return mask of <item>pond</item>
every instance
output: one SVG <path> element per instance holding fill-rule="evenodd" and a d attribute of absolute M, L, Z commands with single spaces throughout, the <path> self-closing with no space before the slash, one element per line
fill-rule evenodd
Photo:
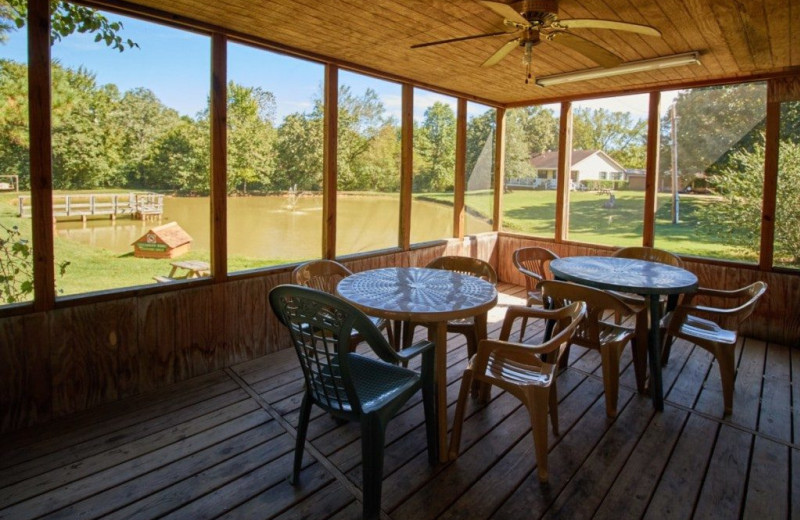
<path fill-rule="evenodd" d="M 228 198 L 228 255 L 258 259 L 297 260 L 320 257 L 322 240 L 322 196 L 301 196 L 291 208 L 290 201 L 286 196 L 251 196 Z M 192 251 L 209 251 L 210 232 L 209 201 L 208 197 L 165 197 L 163 219 L 159 222 L 144 222 L 123 217 L 113 221 L 102 219 L 83 223 L 79 221 L 59 222 L 56 227 L 57 236 L 95 248 L 103 248 L 120 255 L 132 252 L 132 243 L 154 226 L 175 221 L 193 238 Z M 399 196 L 344 196 L 337 199 L 337 245 L 339 254 L 370 251 L 396 246 L 398 241 Z M 452 206 L 414 199 L 412 206 L 412 236 L 415 243 L 452 237 L 453 219 Z M 470 232 L 491 231 L 491 224 L 468 214 Z"/>

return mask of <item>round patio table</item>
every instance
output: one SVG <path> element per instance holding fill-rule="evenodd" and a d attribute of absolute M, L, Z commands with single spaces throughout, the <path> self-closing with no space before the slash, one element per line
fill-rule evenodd
<path fill-rule="evenodd" d="M 651 377 L 651 388 L 654 407 L 659 411 L 663 410 L 663 397 L 660 356 L 660 325 L 661 313 L 660 296 L 694 292 L 698 285 L 697 277 L 689 271 L 675 266 L 635 259 L 613 257 L 579 256 L 552 260 L 549 266 L 553 274 L 557 279 L 569 281 L 601 289 L 640 294 L 648 301 L 650 324 L 648 332 L 648 354 Z"/>
<path fill-rule="evenodd" d="M 397 321 L 411 321 L 430 324 L 429 339 L 434 343 L 436 374 L 436 405 L 438 440 L 437 454 L 441 462 L 447 461 L 446 437 L 447 433 L 447 386 L 446 381 L 447 321 L 474 316 L 478 340 L 486 338 L 487 312 L 496 304 L 498 296 L 494 285 L 477 277 L 440 269 L 392 267 L 360 272 L 342 279 L 337 286 L 338 295 L 369 315 Z"/>

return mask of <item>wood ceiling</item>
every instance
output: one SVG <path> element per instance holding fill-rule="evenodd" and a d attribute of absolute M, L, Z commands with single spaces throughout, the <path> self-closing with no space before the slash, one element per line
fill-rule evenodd
<path fill-rule="evenodd" d="M 411 50 L 413 44 L 503 30 L 502 18 L 475 0 L 368 0 L 171 0 L 134 0 L 130 3 L 216 27 L 337 63 L 382 72 L 390 76 L 499 105 L 513 105 L 657 87 L 711 82 L 715 80 L 800 72 L 800 3 L 796 0 L 560 0 L 558 18 L 599 18 L 651 25 L 662 32 L 662 38 L 604 30 L 579 29 L 574 31 L 617 54 L 626 62 L 698 50 L 701 64 L 547 87 L 525 84 L 521 49 L 516 49 L 495 67 L 481 68 L 481 63 L 512 37 L 498 36 Z M 563 46 L 548 42 L 534 48 L 532 72 L 539 77 L 596 67 L 595 63 Z"/>

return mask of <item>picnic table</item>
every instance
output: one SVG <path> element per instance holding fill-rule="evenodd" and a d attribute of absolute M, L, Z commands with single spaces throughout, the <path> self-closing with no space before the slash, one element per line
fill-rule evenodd
<path fill-rule="evenodd" d="M 158 282 L 167 282 L 179 280 L 205 277 L 210 275 L 210 266 L 207 262 L 198 260 L 171 261 L 172 268 L 168 276 L 155 276 L 154 279 Z"/>

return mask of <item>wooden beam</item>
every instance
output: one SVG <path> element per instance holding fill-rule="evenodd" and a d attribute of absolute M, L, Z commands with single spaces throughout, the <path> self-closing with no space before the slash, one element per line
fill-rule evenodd
<path fill-rule="evenodd" d="M 331 65 L 326 65 L 325 72 L 324 97 L 323 163 L 323 213 L 322 254 L 323 258 L 332 259 L 336 257 L 337 168 L 338 140 L 338 67 Z"/>
<path fill-rule="evenodd" d="M 454 217 L 453 236 L 462 240 L 464 236 L 465 218 L 465 200 L 466 178 L 466 142 L 467 120 L 467 101 L 463 98 L 458 98 L 457 110 L 456 133 L 456 151 L 454 189 Z"/>
<path fill-rule="evenodd" d="M 401 136 L 401 171 L 400 194 L 400 215 L 398 244 L 403 251 L 410 250 L 411 216 L 413 177 L 413 108 L 414 86 L 405 82 L 402 87 Z"/>
<path fill-rule="evenodd" d="M 51 116 L 51 89 L 50 4 L 48 0 L 30 0 L 28 4 L 28 83 L 29 95 L 30 171 L 32 210 L 32 237 L 34 256 L 33 268 L 34 288 L 34 308 L 38 311 L 52 310 L 55 299 L 55 277 L 53 241 L 52 181 Z"/>
<path fill-rule="evenodd" d="M 767 94 L 764 178 L 762 207 L 760 251 L 759 267 L 763 270 L 771 270 L 773 265 L 774 253 L 775 219 L 777 202 L 778 176 L 779 143 L 780 135 L 780 107 L 781 103 L 776 93 L 774 82 L 768 82 Z"/>
<path fill-rule="evenodd" d="M 493 219 L 493 231 L 502 231 L 502 226 L 504 183 L 505 154 L 506 112 L 505 108 L 497 108 L 496 113 L 495 152 L 494 171 L 494 196 Z"/>
<path fill-rule="evenodd" d="M 572 133 L 573 120 L 572 103 L 565 102 L 561 104 L 559 139 L 559 151 L 557 177 L 558 186 L 556 204 L 556 229 L 555 238 L 556 242 L 562 242 L 568 240 L 569 236 L 569 174 L 571 169 Z"/>
<path fill-rule="evenodd" d="M 210 122 L 211 134 L 211 261 L 213 278 L 219 283 L 227 278 L 227 39 L 224 34 L 214 33 L 212 38 L 211 97 Z"/>
<path fill-rule="evenodd" d="M 660 149 L 660 105 L 661 95 L 660 91 L 650 92 L 647 132 L 646 169 L 644 211 L 643 234 L 643 245 L 647 247 L 654 247 L 655 233 L 655 215 L 657 207 L 659 153 Z"/>

